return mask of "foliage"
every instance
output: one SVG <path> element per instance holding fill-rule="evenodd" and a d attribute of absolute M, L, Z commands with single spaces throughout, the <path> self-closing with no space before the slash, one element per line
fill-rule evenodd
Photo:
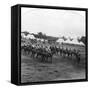
<path fill-rule="evenodd" d="M 86 37 L 84 36 L 80 37 L 82 38 L 78 38 L 78 42 L 82 42 L 85 46 L 86 44 Z"/>
<path fill-rule="evenodd" d="M 31 34 L 27 31 L 23 31 L 25 32 L 21 32 L 25 34 L 25 36 L 28 36 L 26 35 Z"/>

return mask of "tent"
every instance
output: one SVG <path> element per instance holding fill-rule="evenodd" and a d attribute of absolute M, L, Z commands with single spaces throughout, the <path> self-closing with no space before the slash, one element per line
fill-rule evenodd
<path fill-rule="evenodd" d="M 78 41 L 75 37 L 71 42 L 70 39 L 68 39 L 65 41 L 62 39 L 58 39 L 57 42 L 61 44 L 62 43 L 75 44 L 79 45 L 83 45 L 83 46 L 85 45 L 81 42 L 78 42 Z"/>
<path fill-rule="evenodd" d="M 74 39 L 70 42 L 69 40 L 69 43 L 74 44 L 81 45 L 85 45 L 81 42 L 78 42 L 78 40 L 76 38 Z"/>
<path fill-rule="evenodd" d="M 62 39 L 58 39 L 57 42 L 60 43 L 60 44 L 66 42 Z"/>
<path fill-rule="evenodd" d="M 35 39 L 35 37 L 34 36 L 29 34 L 29 35 L 26 36 L 27 39 Z"/>

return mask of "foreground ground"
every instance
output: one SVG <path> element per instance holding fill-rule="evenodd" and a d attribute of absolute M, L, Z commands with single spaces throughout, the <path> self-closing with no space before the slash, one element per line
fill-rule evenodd
<path fill-rule="evenodd" d="M 85 79 L 85 58 L 82 57 L 82 59 L 80 63 L 81 64 L 77 64 L 76 59 L 73 58 L 72 60 L 70 57 L 65 58 L 61 56 L 54 55 L 53 58 L 52 63 L 48 63 L 40 62 L 40 59 L 33 59 L 29 56 L 21 55 L 21 82 L 32 82 L 47 81 L 61 80 L 65 80 L 80 79 Z"/>

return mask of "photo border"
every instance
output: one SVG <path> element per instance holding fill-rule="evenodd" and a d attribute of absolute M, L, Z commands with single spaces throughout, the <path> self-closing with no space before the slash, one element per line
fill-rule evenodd
<path fill-rule="evenodd" d="M 18 30 L 18 48 L 19 62 L 18 60 L 19 65 L 18 68 L 19 66 L 18 75 L 19 73 L 19 78 L 18 79 L 19 85 L 31 85 L 42 84 L 46 84 L 61 83 L 66 83 L 77 82 L 88 81 L 88 8 L 81 8 L 71 7 L 67 7 L 53 6 L 38 5 L 31 5 L 20 4 L 16 5 L 18 6 L 18 25 L 19 23 L 18 27 L 19 25 Z M 84 79 L 80 79 L 66 80 L 62 80 L 52 81 L 48 81 L 34 82 L 28 82 L 22 83 L 21 80 L 21 9 L 22 7 L 27 8 L 36 8 L 45 9 L 49 9 L 64 10 L 72 10 L 81 11 L 85 11 L 85 18 L 86 16 L 85 20 L 86 18 L 85 22 L 86 26 L 85 24 L 86 34 L 86 68 L 85 66 L 86 72 L 85 74 L 86 78 Z"/>

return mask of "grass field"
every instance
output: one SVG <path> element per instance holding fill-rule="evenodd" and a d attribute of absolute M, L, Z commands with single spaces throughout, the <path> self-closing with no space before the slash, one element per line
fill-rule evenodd
<path fill-rule="evenodd" d="M 72 57 L 63 57 L 58 55 L 54 55 L 53 58 L 52 63 L 45 62 L 41 62 L 40 59 L 33 59 L 28 55 L 29 56 L 21 55 L 21 81 L 22 83 L 29 82 L 49 81 L 60 80 L 65 80 L 80 79 L 85 79 L 86 75 L 85 77 L 85 61 L 86 63 L 85 56 L 85 47 L 77 46 L 72 46 L 68 45 L 69 49 L 70 48 L 73 48 L 80 49 L 81 57 L 81 59 L 80 64 L 77 64 L 76 60 L 77 61 L 75 57 L 71 58 Z M 65 46 L 63 47 L 67 47 L 67 45 Z"/>

